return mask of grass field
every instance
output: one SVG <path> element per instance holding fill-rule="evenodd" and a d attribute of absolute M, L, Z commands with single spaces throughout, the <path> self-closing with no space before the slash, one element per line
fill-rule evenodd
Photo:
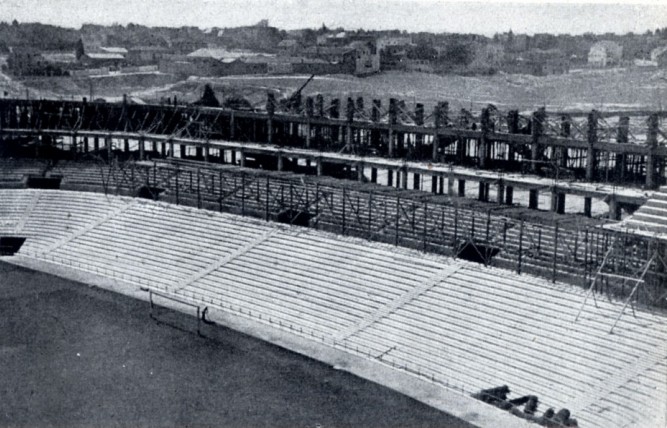
<path fill-rule="evenodd" d="M 399 72 L 387 72 L 363 78 L 343 75 L 316 76 L 304 91 L 305 95 L 323 94 L 327 98 L 337 97 L 341 98 L 363 96 L 369 106 L 373 98 L 381 98 L 386 108 L 389 97 L 403 98 L 411 109 L 415 102 L 423 102 L 429 112 L 437 101 L 449 101 L 452 111 L 467 108 L 477 112 L 489 102 L 504 110 L 515 108 L 527 112 L 543 106 L 550 110 L 590 110 L 663 109 L 667 100 L 667 71 L 654 68 L 629 68 L 600 70 L 572 70 L 569 74 L 540 77 L 524 75 L 465 76 Z M 289 95 L 305 82 L 308 76 L 232 76 L 216 78 L 192 78 L 176 82 L 167 75 L 148 76 L 115 76 L 92 80 L 95 97 L 105 97 L 111 101 L 120 99 L 125 92 L 151 102 L 158 101 L 162 98 L 177 96 L 182 101 L 195 101 L 201 94 L 205 83 L 211 83 L 220 99 L 233 95 L 244 96 L 255 106 L 264 106 L 268 90 Z M 11 96 L 24 96 L 26 86 L 34 97 L 79 98 L 90 93 L 89 79 L 50 78 L 34 79 L 23 82 L 13 81 L 6 76 L 0 76 L 0 89 L 8 90 Z"/>
<path fill-rule="evenodd" d="M 195 333 L 195 318 L 164 309 L 156 323 L 148 315 L 148 304 L 117 294 L 0 262 L 0 426 L 60 427 L 85 426 L 144 426 L 307 427 L 381 426 L 412 427 L 466 427 L 470 425 L 376 384 L 365 381 L 320 363 L 222 327 L 205 325 L 204 339 Z"/>

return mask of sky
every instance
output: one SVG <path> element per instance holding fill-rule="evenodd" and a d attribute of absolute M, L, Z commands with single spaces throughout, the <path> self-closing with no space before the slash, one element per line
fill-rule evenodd
<path fill-rule="evenodd" d="M 475 33 L 489 35 L 510 30 L 516 33 L 528 33 L 581 34 L 586 32 L 601 33 L 611 32 L 622 34 L 629 32 L 642 33 L 649 29 L 667 27 L 667 0 L 591 0 L 595 3 L 582 3 L 578 0 L 562 0 L 558 3 L 548 3 L 531 0 L 508 1 L 504 0 L 483 1 L 437 0 L 139 0 L 0 0 L 0 21 L 39 22 L 69 27 L 79 28 L 83 23 L 112 24 L 136 23 L 152 26 L 196 26 L 202 28 L 250 25 L 267 18 L 270 25 L 283 29 L 315 28 L 325 24 L 329 27 L 343 27 L 347 29 L 395 29 L 412 31 Z"/>

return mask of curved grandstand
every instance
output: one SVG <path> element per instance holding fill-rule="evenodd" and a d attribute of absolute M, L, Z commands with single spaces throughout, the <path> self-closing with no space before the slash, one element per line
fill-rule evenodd
<path fill-rule="evenodd" d="M 667 406 L 659 397 L 667 396 L 667 315 L 661 310 L 639 307 L 624 311 L 624 301 L 604 298 L 585 299 L 585 290 L 568 284 L 452 258 L 289 225 L 148 200 L 75 191 L 0 189 L 0 236 L 27 238 L 13 260 L 45 266 L 56 265 L 112 279 L 128 286 L 193 304 L 212 313 L 222 313 L 278 328 L 302 341 L 358 357 L 431 383 L 446 391 L 469 395 L 506 384 L 511 391 L 510 398 L 532 395 L 539 397 L 539 415 L 548 408 L 568 408 L 581 427 L 640 426 L 664 426 Z"/>

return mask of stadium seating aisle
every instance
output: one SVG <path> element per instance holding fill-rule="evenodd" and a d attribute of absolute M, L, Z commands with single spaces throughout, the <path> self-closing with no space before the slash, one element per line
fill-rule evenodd
<path fill-rule="evenodd" d="M 573 322 L 583 298 L 581 289 L 478 264 L 312 230 L 151 201 L 68 191 L 0 190 L 1 233 L 14 230 L 25 215 L 24 230 L 28 239 L 19 254 L 62 264 L 124 280 L 258 320 L 392 366 L 418 376 L 470 392 L 508 384 L 513 396 L 533 394 L 540 398 L 540 412 L 549 407 L 574 409 L 581 426 L 606 427 L 622 425 L 650 426 L 655 415 L 665 414 L 664 404 L 654 398 L 666 394 L 667 358 L 667 315 L 642 309 L 628 310 L 610 336 L 609 331 L 623 304 L 598 297 L 597 308 L 591 299 L 578 323 Z M 432 283 L 414 296 L 409 292 Z"/>

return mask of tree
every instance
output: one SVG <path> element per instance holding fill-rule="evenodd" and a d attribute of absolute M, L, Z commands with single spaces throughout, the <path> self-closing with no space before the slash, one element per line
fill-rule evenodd
<path fill-rule="evenodd" d="M 85 51 L 84 46 L 82 39 L 79 39 L 77 42 L 75 49 L 75 55 L 77 60 L 78 60 L 82 59 L 80 58 L 85 55 Z"/>
<path fill-rule="evenodd" d="M 195 104 L 208 107 L 219 107 L 220 103 L 216 97 L 215 93 L 210 84 L 206 84 L 201 98 Z"/>

